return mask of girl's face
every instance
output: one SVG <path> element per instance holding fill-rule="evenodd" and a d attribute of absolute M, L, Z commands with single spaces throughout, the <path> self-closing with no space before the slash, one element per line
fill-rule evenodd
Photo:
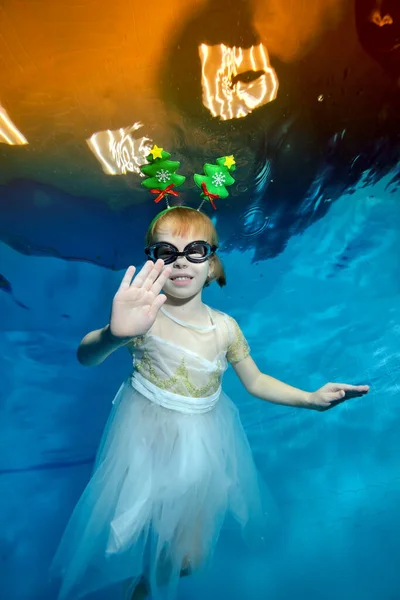
<path fill-rule="evenodd" d="M 212 266 L 209 259 L 199 263 L 195 263 L 188 260 L 186 256 L 179 256 L 169 265 L 172 269 L 171 275 L 163 287 L 163 293 L 169 296 L 181 299 L 189 299 L 202 292 L 203 287 L 208 277 L 212 275 Z M 174 246 L 181 252 L 192 242 L 203 239 L 200 237 L 183 237 L 160 233 L 154 238 L 154 243 L 165 242 Z"/>

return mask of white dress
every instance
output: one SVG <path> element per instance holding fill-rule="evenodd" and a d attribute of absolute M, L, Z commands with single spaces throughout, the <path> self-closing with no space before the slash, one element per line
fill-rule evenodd
<path fill-rule="evenodd" d="M 229 363 L 237 362 L 248 356 L 250 349 L 236 321 L 224 313 L 209 308 L 210 326 L 194 327 L 171 316 L 163 306 L 150 332 L 133 340 L 129 346 L 133 361 L 133 373 L 118 391 L 99 447 L 92 476 L 71 517 L 54 560 L 51 572 L 63 579 L 59 598 L 75 600 L 91 592 L 119 582 L 129 582 L 132 590 L 144 574 L 153 600 L 174 598 L 182 569 L 190 564 L 194 570 L 210 560 L 226 516 L 231 515 L 240 525 L 245 536 L 258 540 L 263 538 L 265 521 L 261 503 L 259 481 L 248 442 L 235 405 L 221 389 L 222 377 Z"/>

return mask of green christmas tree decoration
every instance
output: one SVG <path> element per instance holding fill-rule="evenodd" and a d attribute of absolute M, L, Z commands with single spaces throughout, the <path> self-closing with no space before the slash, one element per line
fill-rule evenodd
<path fill-rule="evenodd" d="M 180 162 L 168 160 L 171 156 L 169 153 L 155 145 L 146 158 L 149 164 L 146 164 L 141 167 L 141 171 L 147 177 L 140 183 L 152 192 L 159 195 L 155 198 L 155 202 L 158 202 L 168 194 L 175 196 L 179 194 L 173 189 L 183 184 L 186 178 L 176 173 L 180 166 Z"/>
<path fill-rule="evenodd" d="M 232 185 L 235 181 L 231 174 L 236 168 L 233 156 L 225 156 L 217 159 L 215 165 L 207 163 L 203 167 L 205 175 L 194 174 L 194 180 L 197 186 L 202 189 L 201 197 L 205 200 L 209 200 L 215 210 L 214 199 L 221 198 L 223 199 L 228 197 L 229 193 L 226 187 Z"/>

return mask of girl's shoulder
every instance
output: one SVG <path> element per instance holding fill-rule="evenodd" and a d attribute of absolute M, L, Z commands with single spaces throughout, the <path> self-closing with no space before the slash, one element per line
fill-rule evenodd
<path fill-rule="evenodd" d="M 212 307 L 208 307 L 211 311 L 212 316 L 215 323 L 217 327 L 221 327 L 226 331 L 227 335 L 227 343 L 230 344 L 241 334 L 241 330 L 237 321 L 231 316 L 219 310 Z"/>
<path fill-rule="evenodd" d="M 221 323 L 225 323 L 229 325 L 233 325 L 233 324 L 237 323 L 235 319 L 226 313 L 217 309 L 213 308 L 215 307 L 208 306 L 208 309 L 211 310 L 212 315 L 214 320 L 216 324 Z"/>
<path fill-rule="evenodd" d="M 211 313 L 213 320 L 217 327 L 218 326 L 229 326 L 230 320 L 231 322 L 231 318 L 228 314 L 221 311 L 210 306 L 208 306 L 209 311 L 211 311 Z"/>
<path fill-rule="evenodd" d="M 225 334 L 226 348 L 226 354 L 227 358 L 230 363 L 236 363 L 247 357 L 250 353 L 251 349 L 237 321 L 232 317 L 226 313 L 209 307 L 212 311 L 212 315 L 217 327 L 222 327 Z"/>

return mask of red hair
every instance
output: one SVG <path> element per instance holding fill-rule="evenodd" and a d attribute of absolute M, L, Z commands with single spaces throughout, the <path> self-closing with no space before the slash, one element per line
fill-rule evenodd
<path fill-rule="evenodd" d="M 183 237 L 191 237 L 194 239 L 202 239 L 212 245 L 218 245 L 218 236 L 215 228 L 210 218 L 205 214 L 189 207 L 177 206 L 162 212 L 158 218 L 154 219 L 149 228 L 146 235 L 145 242 L 147 246 L 153 244 L 156 236 L 161 234 L 162 230 L 167 230 L 170 234 Z M 226 286 L 226 277 L 223 265 L 219 257 L 215 255 L 209 259 L 213 267 L 213 273 L 210 279 L 206 280 L 205 287 L 209 285 L 213 281 L 217 281 L 220 287 Z"/>

